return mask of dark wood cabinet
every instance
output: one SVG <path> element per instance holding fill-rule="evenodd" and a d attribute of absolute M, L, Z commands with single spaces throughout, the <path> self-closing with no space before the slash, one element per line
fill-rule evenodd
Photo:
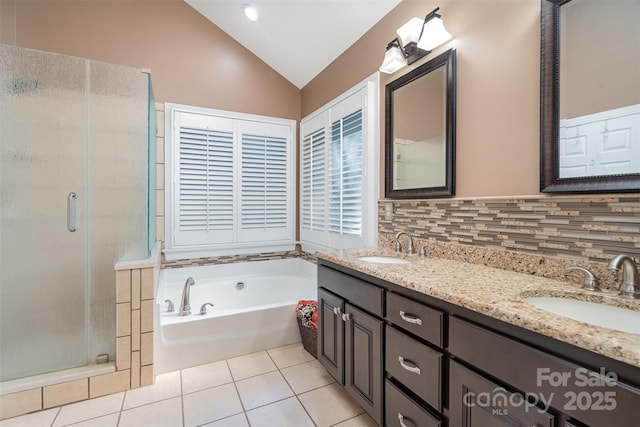
<path fill-rule="evenodd" d="M 450 369 L 450 411 L 449 418 L 450 426 L 463 427 L 479 427 L 520 426 L 551 427 L 555 426 L 554 416 L 542 409 L 525 404 L 522 395 L 511 392 L 456 362 L 451 360 Z"/>
<path fill-rule="evenodd" d="M 347 393 L 353 397 L 356 402 L 362 406 L 377 423 L 381 425 L 383 421 L 383 320 L 361 308 L 359 294 L 364 299 L 362 304 L 375 311 L 382 312 L 382 294 L 373 286 L 357 280 L 349 281 L 350 277 L 334 271 L 327 271 L 321 274 L 319 269 L 319 284 L 324 284 L 333 291 L 344 289 L 344 293 L 350 298 L 331 292 L 322 286 L 318 291 L 318 321 L 320 325 L 318 337 L 318 360 L 336 380 L 344 386 Z M 374 302 L 376 298 L 380 298 L 378 303 Z"/>

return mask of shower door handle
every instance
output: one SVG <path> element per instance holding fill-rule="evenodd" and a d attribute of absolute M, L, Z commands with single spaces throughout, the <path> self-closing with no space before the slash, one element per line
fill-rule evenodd
<path fill-rule="evenodd" d="M 67 228 L 69 232 L 75 232 L 77 227 L 77 221 L 76 206 L 77 194 L 74 192 L 70 192 L 67 198 Z"/>

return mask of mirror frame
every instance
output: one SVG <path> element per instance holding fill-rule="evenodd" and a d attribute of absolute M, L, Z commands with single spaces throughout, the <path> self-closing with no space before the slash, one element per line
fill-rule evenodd
<path fill-rule="evenodd" d="M 544 193 L 565 192 L 599 193 L 604 192 L 631 192 L 640 189 L 640 174 L 600 176 L 573 178 L 559 178 L 559 138 L 560 60 L 560 7 L 572 0 L 541 0 L 541 56 L 540 69 L 541 83 L 540 94 L 541 98 L 540 121 L 540 191 Z"/>
<path fill-rule="evenodd" d="M 413 198 L 446 197 L 455 195 L 455 150 L 456 110 L 455 104 L 456 100 L 456 54 L 455 49 L 450 49 L 386 85 L 385 92 L 385 198 Z M 393 97 L 393 92 L 441 67 L 445 67 L 446 89 L 445 111 L 446 115 L 446 147 L 445 186 L 406 189 L 393 189 L 393 147 L 394 141 L 393 132 L 394 106 Z"/>

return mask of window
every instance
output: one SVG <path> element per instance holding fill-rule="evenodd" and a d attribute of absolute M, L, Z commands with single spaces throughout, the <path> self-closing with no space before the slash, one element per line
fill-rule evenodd
<path fill-rule="evenodd" d="M 295 226 L 293 210 L 295 122 L 288 120 L 168 104 L 165 109 L 167 127 L 165 135 L 169 137 L 168 151 L 166 157 L 167 192 L 165 256 L 170 259 L 293 249 Z"/>
<path fill-rule="evenodd" d="M 300 195 L 301 241 L 305 250 L 310 251 L 329 247 L 338 248 L 350 248 L 377 245 L 377 215 L 378 179 L 376 174 L 367 172 L 378 170 L 379 137 L 376 126 L 378 114 L 378 75 L 376 74 L 304 119 L 301 124 L 301 184 Z"/>

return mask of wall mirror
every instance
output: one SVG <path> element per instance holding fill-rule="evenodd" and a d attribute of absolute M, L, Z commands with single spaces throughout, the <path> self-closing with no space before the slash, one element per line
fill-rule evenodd
<path fill-rule="evenodd" d="M 454 195 L 455 134 L 455 50 L 451 49 L 386 85 L 385 98 L 385 197 L 390 198 L 444 197 Z"/>
<path fill-rule="evenodd" d="M 541 14 L 541 157 L 540 188 L 542 192 L 604 192 L 609 191 L 626 192 L 640 189 L 640 25 L 640 2 L 624 0 L 601 1 L 597 0 L 543 0 Z"/>

